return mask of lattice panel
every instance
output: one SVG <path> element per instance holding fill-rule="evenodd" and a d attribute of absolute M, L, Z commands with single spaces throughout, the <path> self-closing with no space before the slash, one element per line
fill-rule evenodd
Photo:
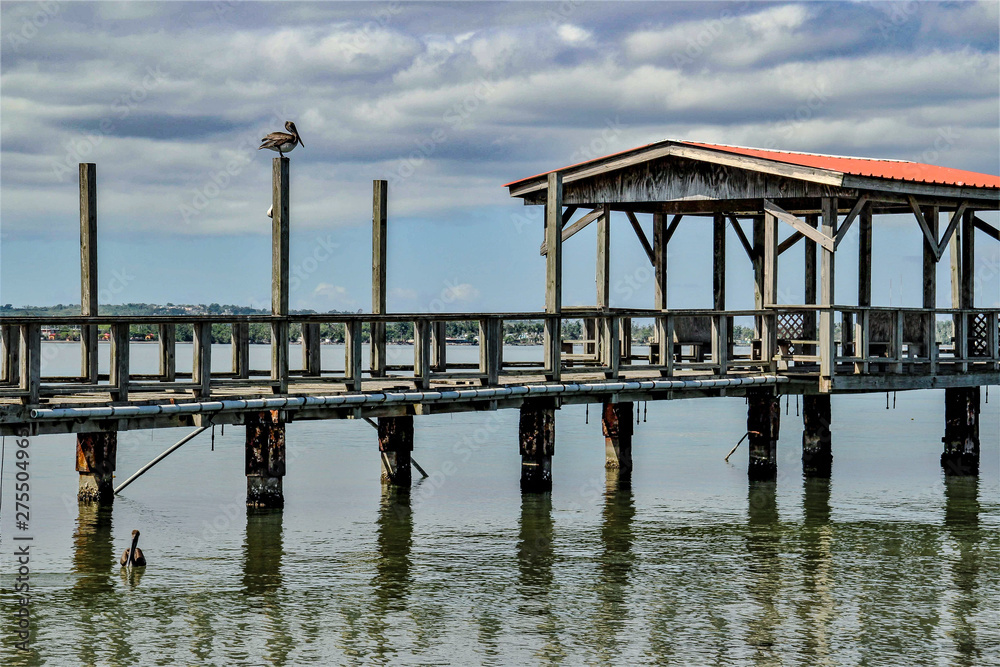
<path fill-rule="evenodd" d="M 784 313 L 777 316 L 777 337 L 780 339 L 803 339 L 805 317 L 803 313 Z"/>
<path fill-rule="evenodd" d="M 969 336 L 970 340 L 969 351 L 970 356 L 979 357 L 985 357 L 990 355 L 988 344 L 988 318 L 986 314 L 982 313 L 971 316 L 970 321 L 970 332 Z"/>

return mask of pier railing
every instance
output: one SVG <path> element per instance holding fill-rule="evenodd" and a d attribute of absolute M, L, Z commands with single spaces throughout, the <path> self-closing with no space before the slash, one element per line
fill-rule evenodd
<path fill-rule="evenodd" d="M 562 313 L 346 314 L 141 316 L 0 317 L 0 397 L 17 397 L 28 404 L 59 395 L 110 394 L 113 401 L 124 402 L 145 392 L 189 393 L 200 399 L 225 388 L 264 387 L 278 394 L 295 393 L 297 385 L 331 382 L 348 391 L 362 391 L 364 378 L 400 381 L 426 389 L 436 382 L 490 386 L 514 381 L 553 380 L 583 376 L 613 378 L 643 372 L 664 377 L 695 374 L 719 376 L 750 371 L 817 375 L 934 374 L 1000 369 L 1000 309 L 933 309 L 836 306 L 780 306 L 758 310 L 729 311 L 566 308 Z M 41 332 L 57 327 L 72 328 L 81 340 L 81 374 L 72 376 L 46 375 Z M 525 340 L 505 332 L 505 323 L 536 323 L 545 333 L 542 359 L 510 359 L 506 353 Z M 134 373 L 129 345 L 139 327 L 150 331 L 159 352 L 156 372 Z M 447 339 L 448 323 L 475 323 L 478 333 L 471 342 L 478 345 L 478 361 L 454 360 L 448 352 L 461 342 Z M 321 331 L 334 326 L 345 347 L 343 367 L 324 368 Z M 268 330 L 272 352 L 266 368 L 251 368 L 251 326 Z M 212 370 L 212 340 L 220 326 L 229 329 L 232 362 L 226 370 Z M 412 354 L 397 345 L 387 352 L 386 327 L 395 324 L 412 327 Z M 191 371 L 177 370 L 177 330 L 182 326 L 191 330 Z M 289 332 L 293 327 L 301 331 L 302 368 L 291 368 Z M 100 340 L 109 342 L 108 373 L 99 372 Z M 562 335 L 565 323 L 580 322 L 579 336 Z M 652 333 L 644 340 L 634 339 L 638 322 Z M 734 336 L 737 324 L 753 335 Z M 939 330 L 954 332 L 945 341 Z"/>

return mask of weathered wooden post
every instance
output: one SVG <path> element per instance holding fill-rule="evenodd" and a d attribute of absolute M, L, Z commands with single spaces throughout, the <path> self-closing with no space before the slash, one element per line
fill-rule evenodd
<path fill-rule="evenodd" d="M 632 469 L 633 402 L 604 402 L 602 410 L 602 430 L 605 437 L 606 469 L 618 471 L 618 481 L 624 485 L 630 481 Z"/>
<path fill-rule="evenodd" d="M 176 325 L 172 323 L 158 325 L 159 376 L 162 381 L 169 382 L 174 382 L 176 375 Z M 236 353 L 236 344 L 234 339 L 233 352 L 235 358 Z"/>
<path fill-rule="evenodd" d="M 257 413 L 247 413 L 245 423 L 246 427 L 245 450 L 245 472 L 247 479 L 247 506 L 263 508 L 279 508 L 284 506 L 282 479 L 286 472 L 285 435 L 285 427 L 279 411 L 266 411 Z"/>
<path fill-rule="evenodd" d="M 979 435 L 980 387 L 965 387 L 945 389 L 945 434 L 943 438 L 944 448 L 941 458 L 941 464 L 946 475 L 961 476 L 973 476 L 979 474 L 980 444 Z"/>
<path fill-rule="evenodd" d="M 101 504 L 112 504 L 114 499 L 113 482 L 114 472 L 116 468 L 117 438 L 117 431 L 106 431 L 102 432 L 78 433 L 76 437 L 76 469 L 79 474 L 78 502 L 97 502 Z"/>
<path fill-rule="evenodd" d="M 320 324 L 317 322 L 306 322 L 302 324 L 302 362 L 305 375 L 310 376 L 319 376 L 321 373 L 321 349 Z"/>
<path fill-rule="evenodd" d="M 373 184 L 372 253 L 372 313 L 381 315 L 386 313 L 387 305 L 386 291 L 387 270 L 387 195 L 388 185 L 386 180 L 374 180 Z M 372 377 L 384 377 L 386 373 L 386 327 L 384 321 L 371 322 L 371 343 L 370 366 Z"/>
<path fill-rule="evenodd" d="M 289 160 L 285 156 L 273 157 L 272 174 L 272 314 L 284 318 L 289 315 L 289 260 L 290 238 L 289 203 Z M 271 381 L 277 383 L 273 388 L 274 393 L 285 394 L 288 390 L 288 321 L 271 322 Z"/>
<path fill-rule="evenodd" d="M 18 327 L 9 325 L 0 326 L 0 362 L 3 366 L 0 376 L 0 382 L 7 383 L 17 383 L 19 380 L 19 345 L 20 335 Z"/>
<path fill-rule="evenodd" d="M 98 281 L 96 163 L 79 163 L 80 205 L 81 304 L 81 314 L 85 316 L 98 316 L 99 293 Z M 93 384 L 98 383 L 98 327 L 94 325 L 81 325 L 81 373 L 85 382 Z"/>
<path fill-rule="evenodd" d="M 832 462 L 831 407 L 831 394 L 810 395 L 806 393 L 803 397 L 803 415 L 802 454 L 803 472 L 806 477 L 829 478 L 831 474 Z"/>
<path fill-rule="evenodd" d="M 245 322 L 236 322 L 232 324 L 231 336 L 232 356 L 232 370 L 236 377 L 242 379 L 249 378 L 249 323 Z"/>
<path fill-rule="evenodd" d="M 551 400 L 534 399 L 525 401 L 520 408 L 519 431 L 519 448 L 522 459 L 520 485 L 522 493 L 530 493 L 551 491 L 552 483 L 551 461 L 554 453 L 555 437 L 555 406 Z"/>
<path fill-rule="evenodd" d="M 806 236 L 803 240 L 804 246 L 804 304 L 814 306 L 817 302 L 817 243 Z M 815 340 L 817 333 L 817 317 L 815 311 L 806 311 L 803 316 L 803 327 L 802 338 L 808 340 Z M 814 214 L 805 215 L 805 222 L 812 228 L 818 228 L 818 216 Z M 816 345 L 803 346 L 801 353 L 808 355 L 816 355 Z"/>
<path fill-rule="evenodd" d="M 192 381 L 196 386 L 195 393 L 196 397 L 208 397 L 211 393 L 211 350 L 212 338 L 210 322 L 196 322 L 193 328 L 193 352 Z"/>
<path fill-rule="evenodd" d="M 820 302 L 825 309 L 820 312 L 819 323 L 820 385 L 821 391 L 829 391 L 832 386 L 836 365 L 835 318 L 832 308 L 835 302 L 835 256 L 834 249 L 824 247 L 821 253 L 820 270 Z M 821 201 L 822 211 L 821 228 L 822 234 L 835 239 L 838 219 L 838 203 L 836 197 L 824 197 Z"/>
<path fill-rule="evenodd" d="M 409 415 L 393 417 L 378 417 L 378 437 L 382 468 L 381 478 L 383 482 L 394 486 L 409 487 L 411 483 L 411 457 L 414 441 L 414 432 L 413 417 Z"/>
<path fill-rule="evenodd" d="M 561 314 L 562 296 L 562 207 L 562 175 L 556 171 L 548 175 L 547 186 L 547 199 L 545 207 L 545 236 L 547 249 L 546 258 L 546 314 Z M 553 381 L 559 381 L 561 377 L 561 317 L 548 317 L 544 323 L 544 363 L 546 377 Z M 608 345 L 617 344 L 617 340 L 608 341 Z"/>
<path fill-rule="evenodd" d="M 750 481 L 774 481 L 777 475 L 777 443 L 779 435 L 780 413 L 780 400 L 773 390 L 769 388 L 747 390 L 748 408 L 747 429 L 749 433 L 749 454 L 748 477 Z"/>

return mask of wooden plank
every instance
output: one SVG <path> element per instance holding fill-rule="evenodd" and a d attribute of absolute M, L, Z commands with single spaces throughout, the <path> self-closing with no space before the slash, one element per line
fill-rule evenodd
<path fill-rule="evenodd" d="M 922 209 L 922 215 L 925 224 L 930 232 L 933 242 L 925 237 L 922 247 L 922 307 L 931 309 L 936 308 L 936 281 L 938 254 L 939 208 L 935 206 L 927 206 Z"/>
<path fill-rule="evenodd" d="M 893 311 L 891 320 L 893 324 L 891 352 L 892 356 L 895 362 L 892 366 L 895 373 L 903 373 L 903 352 L 904 330 L 904 317 L 902 311 Z"/>
<path fill-rule="evenodd" d="M 807 237 L 815 241 L 823 247 L 831 251 L 835 249 L 834 242 L 834 238 L 828 234 L 812 228 L 801 219 L 782 209 L 766 198 L 763 202 L 764 211 L 789 224 L 798 231 Z"/>
<path fill-rule="evenodd" d="M 836 349 L 834 312 L 828 308 L 821 311 L 819 317 L 819 336 L 820 374 L 822 378 L 832 379 L 835 374 L 836 364 Z M 835 302 L 835 255 L 833 246 L 820 244 L 823 248 L 820 261 L 820 303 L 824 306 L 832 306 Z M 827 197 L 822 199 L 822 217 L 820 221 L 822 235 L 828 239 L 833 235 L 837 225 L 838 209 L 837 198 Z"/>
<path fill-rule="evenodd" d="M 81 314 L 86 316 L 99 314 L 98 263 L 96 163 L 79 163 L 80 216 L 81 301 Z M 98 327 L 84 324 L 81 328 L 81 376 L 95 383 L 98 372 Z"/>
<path fill-rule="evenodd" d="M 283 394 L 287 393 L 289 373 L 289 360 L 288 331 L 289 327 L 287 322 L 271 322 L 271 372 L 270 379 L 277 384 L 272 388 L 274 393 Z"/>
<path fill-rule="evenodd" d="M 562 311 L 562 242 L 561 229 L 562 203 L 562 175 L 556 171 L 547 176 L 547 199 L 545 209 L 545 231 L 548 250 L 546 257 L 546 313 L 557 314 Z M 561 365 L 560 318 L 547 318 L 544 324 L 544 354 L 546 373 L 552 380 L 559 380 Z"/>
<path fill-rule="evenodd" d="M 975 307 L 975 289 L 976 281 L 975 258 L 975 238 L 974 229 L 977 218 L 972 211 L 966 211 L 963 215 L 961 235 L 961 264 L 962 268 L 960 290 L 960 299 L 957 307 L 969 309 Z"/>
<path fill-rule="evenodd" d="M 713 309 L 717 311 L 725 311 L 726 295 L 726 216 L 720 213 L 713 215 Z"/>
<path fill-rule="evenodd" d="M 718 375 L 721 377 L 727 374 L 729 350 L 728 337 L 728 321 L 726 316 L 720 314 L 712 317 L 712 360 L 713 364 L 718 366 Z"/>
<path fill-rule="evenodd" d="M 855 219 L 857 218 L 868 202 L 868 195 L 861 195 L 856 202 L 847 216 L 840 224 L 836 232 L 834 244 L 834 250 L 838 247 L 843 239 L 846 235 Z"/>
<path fill-rule="evenodd" d="M 873 214 L 870 206 L 863 209 L 860 215 L 859 226 L 859 249 L 858 272 L 858 305 L 866 307 L 871 305 L 872 263 L 872 244 Z"/>
<path fill-rule="evenodd" d="M 272 314 L 277 315 L 288 315 L 289 305 L 289 159 L 284 157 L 274 157 L 272 163 Z"/>
<path fill-rule="evenodd" d="M 562 226 L 564 230 L 569 221 L 579 208 L 580 207 L 573 205 L 566 207 L 563 213 Z"/>
<path fill-rule="evenodd" d="M 963 201 L 951 215 L 949 223 L 940 239 L 936 249 L 936 260 L 939 261 L 943 255 L 945 250 L 951 242 L 952 237 L 956 231 L 967 207 L 968 202 Z"/>
<path fill-rule="evenodd" d="M 419 318 L 414 323 L 414 383 L 418 389 L 428 389 L 430 385 L 430 323 L 428 319 Z"/>
<path fill-rule="evenodd" d="M 485 380 L 484 384 L 492 386 L 498 383 L 502 360 L 503 336 L 503 322 L 499 318 L 491 317 L 480 320 L 480 364 L 479 369 Z"/>
<path fill-rule="evenodd" d="M 753 248 L 744 231 L 738 219 L 735 215 L 729 214 L 728 218 L 749 259 L 752 261 L 753 257 Z"/>
<path fill-rule="evenodd" d="M 621 345 L 619 343 L 619 321 L 617 315 L 609 314 L 601 320 L 602 331 L 601 342 L 602 364 L 605 368 L 605 374 L 607 378 L 617 378 L 619 374 Z"/>
<path fill-rule="evenodd" d="M 192 380 L 196 388 L 194 393 L 196 397 L 206 397 L 210 395 L 211 379 L 211 323 L 196 323 L 193 327 L 193 355 Z"/>
<path fill-rule="evenodd" d="M 23 324 L 19 328 L 19 389 L 27 394 L 22 396 L 22 403 L 31 404 L 37 404 L 39 400 L 39 394 L 41 382 L 41 341 L 40 324 Z"/>
<path fill-rule="evenodd" d="M 927 220 L 926 220 L 923 212 L 920 208 L 915 198 L 912 195 L 907 198 L 912 212 L 918 223 L 924 235 L 925 240 L 931 247 L 936 249 L 938 245 L 938 240 L 936 234 L 936 222 L 935 225 L 935 231 L 932 231 Z"/>
<path fill-rule="evenodd" d="M 232 324 L 231 340 L 232 364 L 232 370 L 236 378 L 244 379 L 249 377 L 249 324 L 244 322 L 237 322 Z"/>
<path fill-rule="evenodd" d="M 564 227 L 562 231 L 562 239 L 564 242 L 586 227 L 593 221 L 601 218 L 602 214 L 605 209 L 610 210 L 608 207 L 594 209 L 567 227 Z M 539 253 L 543 256 L 547 254 L 547 243 L 543 241 L 540 247 Z M 577 206 L 567 207 L 567 211 L 571 209 L 575 211 Z"/>
<path fill-rule="evenodd" d="M 109 380 L 112 395 L 117 402 L 128 402 L 129 371 L 130 363 L 129 338 L 129 325 L 125 322 L 111 324 L 110 334 L 111 350 L 111 358 Z"/>
<path fill-rule="evenodd" d="M 666 213 L 653 213 L 653 220 L 654 281 L 654 309 L 666 310 L 668 301 L 668 247 Z"/>
<path fill-rule="evenodd" d="M 10 325 L 1 325 L 0 330 L 0 363 L 3 367 L 0 371 L 0 382 L 7 383 L 18 383 L 20 378 L 19 363 L 20 333 L 18 327 Z"/>
<path fill-rule="evenodd" d="M 436 321 L 431 324 L 431 368 L 436 374 L 447 370 L 447 323 L 443 321 Z"/>
<path fill-rule="evenodd" d="M 655 265 L 655 258 L 652 247 L 649 241 L 641 227 L 633 212 L 629 210 L 625 212 L 633 229 L 649 260 L 651 265 Z"/>
<path fill-rule="evenodd" d="M 360 391 L 362 379 L 362 322 L 355 320 L 345 323 L 345 377 L 348 389 L 354 391 Z"/>
<path fill-rule="evenodd" d="M 385 314 L 387 307 L 387 207 L 388 185 L 386 180 L 373 180 L 372 227 L 372 314 Z M 371 342 L 370 368 L 372 377 L 384 377 L 386 370 L 386 339 L 384 322 L 374 321 L 370 324 Z"/>
<path fill-rule="evenodd" d="M 792 247 L 800 240 L 806 237 L 801 233 L 796 231 L 778 245 L 777 252 L 779 256 Z M 810 240 L 809 242 L 815 244 L 815 242 Z"/>
<path fill-rule="evenodd" d="M 978 229 L 986 234 L 995 240 L 1000 241 L 1000 230 L 973 214 L 974 225 L 976 229 Z"/>
<path fill-rule="evenodd" d="M 812 305 L 817 303 L 817 244 L 810 239 L 806 239 L 804 243 L 804 304 Z M 803 314 L 803 338 L 814 341 L 817 337 L 817 314 L 814 310 Z M 804 354 L 815 355 L 816 351 L 814 343 L 796 349 Z M 818 216 L 814 214 L 808 214 L 804 220 L 812 227 L 818 227 Z"/>
<path fill-rule="evenodd" d="M 659 362 L 662 368 L 661 375 L 668 377 L 673 376 L 674 360 L 673 350 L 674 348 L 674 319 L 673 315 L 667 314 L 656 319 L 657 330 L 657 337 L 659 348 Z"/>
<path fill-rule="evenodd" d="M 544 351 L 545 356 L 544 361 L 544 372 L 547 379 L 554 381 L 560 381 L 562 369 L 561 366 L 561 318 L 550 317 L 545 319 L 543 326 L 544 328 L 543 332 L 545 344 Z"/>
<path fill-rule="evenodd" d="M 936 343 L 936 316 L 932 313 L 925 314 L 924 344 L 926 348 L 924 355 L 928 358 L 928 371 L 932 376 L 938 373 L 938 347 Z"/>
<path fill-rule="evenodd" d="M 596 268 L 596 304 L 599 309 L 607 309 L 610 304 L 610 218 L 611 210 L 609 205 L 605 204 L 599 217 L 597 231 Z"/>
<path fill-rule="evenodd" d="M 310 376 L 319 376 L 321 373 L 321 351 L 320 324 L 317 322 L 305 322 L 301 324 L 302 340 L 301 348 L 302 350 L 302 365 L 305 375 Z"/>
<path fill-rule="evenodd" d="M 778 237 L 777 216 L 767 213 L 764 217 L 764 242 L 763 246 L 764 258 L 763 268 L 764 278 L 763 306 L 766 308 L 777 304 L 778 267 L 778 255 L 777 251 Z"/>

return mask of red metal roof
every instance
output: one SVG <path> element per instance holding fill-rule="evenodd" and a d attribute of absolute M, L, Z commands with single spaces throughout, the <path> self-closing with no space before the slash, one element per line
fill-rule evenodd
<path fill-rule="evenodd" d="M 782 151 L 696 142 L 681 141 L 675 143 L 701 148 L 742 155 L 858 176 L 962 187 L 1000 188 L 1000 176 L 991 175 L 939 166 L 906 161 L 862 158 Z M 661 144 L 650 144 L 562 168 L 554 171 L 562 171 L 586 164 L 649 148 Z M 504 188 L 540 177 L 552 172 L 545 173 L 507 183 Z"/>

